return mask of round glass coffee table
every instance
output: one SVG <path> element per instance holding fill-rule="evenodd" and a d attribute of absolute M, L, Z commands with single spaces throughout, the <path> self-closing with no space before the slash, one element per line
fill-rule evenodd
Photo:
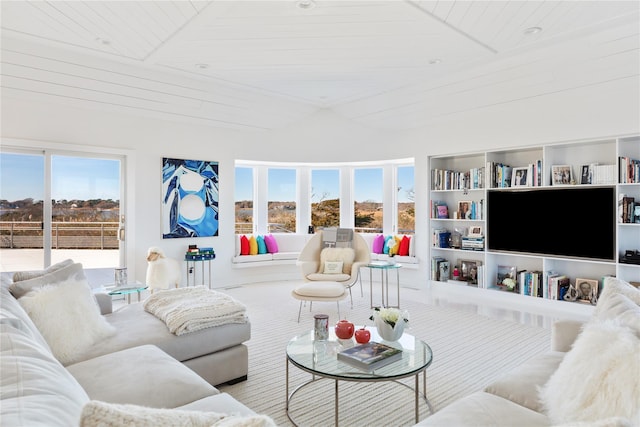
<path fill-rule="evenodd" d="M 339 400 L 339 392 L 338 385 L 339 381 L 370 382 L 392 381 L 414 391 L 415 422 L 419 423 L 419 403 L 422 398 L 432 414 L 433 410 L 426 394 L 426 368 L 431 364 L 433 357 L 432 351 L 427 343 L 405 332 L 398 341 L 391 342 L 382 340 L 378 335 L 375 327 L 367 327 L 371 333 L 371 341 L 382 343 L 402 349 L 402 358 L 394 362 L 369 372 L 355 368 L 337 359 L 337 354 L 346 348 L 358 345 L 354 339 L 346 340 L 340 340 L 335 336 L 334 329 L 329 327 L 330 336 L 328 340 L 315 340 L 313 330 L 296 336 L 289 341 L 286 350 L 286 412 L 289 419 L 294 425 L 298 425 L 290 413 L 290 403 L 296 392 L 320 379 L 333 379 L 335 383 L 334 410 L 335 425 L 338 426 Z M 289 392 L 289 364 L 312 374 L 312 378 Z M 415 376 L 415 382 L 413 387 L 397 380 Z M 423 378 L 423 388 L 420 392 L 419 381 L 420 373 Z"/>

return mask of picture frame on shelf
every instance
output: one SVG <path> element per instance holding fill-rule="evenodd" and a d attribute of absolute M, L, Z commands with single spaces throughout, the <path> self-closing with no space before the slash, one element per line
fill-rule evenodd
<path fill-rule="evenodd" d="M 512 176 L 511 187 L 523 187 L 531 185 L 531 178 L 529 174 L 529 167 L 514 167 L 512 171 Z"/>
<path fill-rule="evenodd" d="M 592 182 L 592 176 L 591 169 L 592 171 L 591 165 L 582 165 L 581 170 L 581 179 L 580 183 L 583 184 L 591 184 Z"/>
<path fill-rule="evenodd" d="M 457 219 L 470 219 L 471 217 L 471 210 L 472 202 L 468 201 L 464 200 L 466 201 L 458 201 Z"/>
<path fill-rule="evenodd" d="M 552 186 L 565 185 L 570 185 L 573 181 L 572 170 L 570 165 L 552 165 Z"/>
<path fill-rule="evenodd" d="M 594 304 L 597 300 L 599 289 L 599 281 L 595 279 L 576 278 L 575 283 L 575 289 L 577 292 L 577 300 L 587 302 Z"/>
<path fill-rule="evenodd" d="M 471 237 L 482 237 L 483 235 L 483 230 L 482 226 L 476 225 L 469 227 L 468 236 Z"/>
<path fill-rule="evenodd" d="M 470 284 L 478 284 L 478 267 L 482 264 L 481 261 L 471 260 L 459 260 L 460 265 L 459 269 L 460 273 L 460 280 L 468 282 Z"/>

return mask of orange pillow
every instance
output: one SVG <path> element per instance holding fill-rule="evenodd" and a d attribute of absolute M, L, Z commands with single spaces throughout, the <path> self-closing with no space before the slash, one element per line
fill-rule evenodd
<path fill-rule="evenodd" d="M 401 238 L 397 236 L 394 236 L 393 238 L 395 241 L 395 245 L 394 243 L 392 247 L 390 244 L 389 255 L 398 255 L 400 245 L 401 241 Z"/>
<path fill-rule="evenodd" d="M 399 246 L 398 255 L 403 256 L 409 256 L 410 239 L 409 237 L 405 235 L 402 239 Z"/>
<path fill-rule="evenodd" d="M 243 234 L 240 238 L 240 255 L 249 255 L 249 242 L 248 238 L 244 235 Z"/>

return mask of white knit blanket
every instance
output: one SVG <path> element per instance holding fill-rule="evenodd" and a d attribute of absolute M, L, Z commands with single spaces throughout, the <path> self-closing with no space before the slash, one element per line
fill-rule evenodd
<path fill-rule="evenodd" d="M 228 295 L 199 286 L 157 291 L 145 300 L 143 304 L 144 309 L 166 323 L 171 333 L 179 335 L 203 329 L 231 323 L 247 323 L 246 307 Z"/>

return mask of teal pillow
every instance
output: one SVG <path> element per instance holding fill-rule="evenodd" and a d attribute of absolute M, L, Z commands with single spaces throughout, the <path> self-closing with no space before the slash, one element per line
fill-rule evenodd
<path fill-rule="evenodd" d="M 258 249 L 258 254 L 266 254 L 267 252 L 267 247 L 263 236 L 257 236 L 256 241 L 257 241 Z"/>
<path fill-rule="evenodd" d="M 391 235 L 390 235 L 385 238 L 385 242 L 383 248 L 383 253 L 385 254 L 389 254 L 390 249 L 395 245 L 395 240 L 393 236 Z"/>

